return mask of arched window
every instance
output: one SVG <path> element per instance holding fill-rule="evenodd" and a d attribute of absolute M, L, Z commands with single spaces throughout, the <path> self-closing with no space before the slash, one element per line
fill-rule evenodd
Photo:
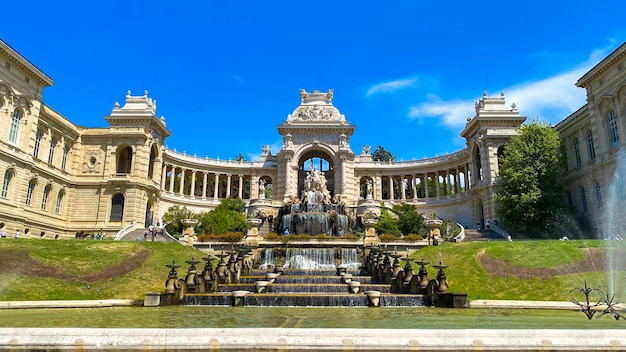
<path fill-rule="evenodd" d="M 52 187 L 49 183 L 44 189 L 42 200 L 41 207 L 42 210 L 46 210 L 47 206 L 47 204 Z"/>
<path fill-rule="evenodd" d="M 131 170 L 132 160 L 132 148 L 129 146 L 124 146 L 117 149 L 117 167 L 116 172 L 119 174 L 130 174 Z"/>
<path fill-rule="evenodd" d="M 60 214 L 61 212 L 62 207 L 63 203 L 64 191 L 62 190 L 60 190 L 58 194 L 57 201 L 56 200 L 55 214 Z"/>
<path fill-rule="evenodd" d="M 584 187 L 581 187 L 580 190 L 581 196 L 582 210 L 585 214 L 588 210 L 587 201 L 586 197 L 586 193 Z"/>
<path fill-rule="evenodd" d="M 594 144 L 592 131 L 590 129 L 587 134 L 587 143 L 589 158 L 591 160 L 595 159 L 595 149 Z"/>
<path fill-rule="evenodd" d="M 574 149 L 576 166 L 580 166 L 582 162 L 581 161 L 581 155 L 580 151 L 579 142 L 577 138 L 574 138 L 573 145 Z"/>
<path fill-rule="evenodd" d="M 43 137 L 43 134 L 41 130 L 37 130 L 34 148 L 33 151 L 33 156 L 34 158 L 38 158 L 39 151 L 42 137 Z"/>
<path fill-rule="evenodd" d="M 154 175 L 154 169 L 155 161 L 157 157 L 157 149 L 156 144 L 153 144 L 153 145 L 151 149 L 149 162 L 148 167 L 148 173 L 147 175 L 148 179 L 153 179 Z"/>
<path fill-rule="evenodd" d="M 61 169 L 65 171 L 66 169 L 68 156 L 69 156 L 70 147 L 69 146 L 65 146 L 62 157 Z"/>
<path fill-rule="evenodd" d="M 54 159 L 54 154 L 57 142 L 57 141 L 56 137 L 52 137 L 50 143 L 49 153 L 48 160 L 48 164 L 52 164 Z"/>
<path fill-rule="evenodd" d="M 598 182 L 596 182 L 595 185 L 596 200 L 598 208 L 601 208 L 603 204 L 602 199 L 602 195 L 601 188 Z"/>
<path fill-rule="evenodd" d="M 614 111 L 610 110 L 607 116 L 607 120 L 611 145 L 612 146 L 614 147 L 619 145 L 620 138 L 619 137 L 619 132 L 617 122 Z"/>
<path fill-rule="evenodd" d="M 6 199 L 9 195 L 9 191 L 11 186 L 11 182 L 13 177 L 13 170 L 7 170 L 4 175 L 2 189 L 0 195 L 0 197 Z"/>
<path fill-rule="evenodd" d="M 33 179 L 29 182 L 28 187 L 25 202 L 25 203 L 27 206 L 31 206 L 32 202 L 32 200 L 36 185 L 37 181 L 34 179 Z"/>
<path fill-rule="evenodd" d="M 12 143 L 16 143 L 19 130 L 19 125 L 21 121 L 22 115 L 19 109 L 15 108 L 13 112 L 9 134 L 9 142 Z"/>
<path fill-rule="evenodd" d="M 124 195 L 120 194 L 117 194 L 112 197 L 111 204 L 110 222 L 111 221 L 122 221 L 123 217 L 124 205 L 125 200 L 124 199 Z"/>

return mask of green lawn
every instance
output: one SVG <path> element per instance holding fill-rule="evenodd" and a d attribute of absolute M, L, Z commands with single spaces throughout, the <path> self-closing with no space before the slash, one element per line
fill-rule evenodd
<path fill-rule="evenodd" d="M 142 299 L 146 291 L 163 291 L 169 269 L 164 266 L 173 260 L 184 265 L 178 271 L 181 278 L 186 274 L 188 265 L 183 263 L 193 256 L 198 259 L 206 255 L 197 250 L 176 244 L 155 242 L 124 242 L 85 240 L 46 240 L 21 238 L 0 240 L 0 251 L 28 250 L 32 258 L 43 265 L 54 266 L 67 273 L 78 276 L 96 272 L 121 262 L 127 256 L 142 247 L 149 249 L 152 253 L 142 267 L 122 276 L 89 284 L 75 280 L 62 280 L 0 272 L 0 300 L 98 299 Z M 449 243 L 425 248 L 412 255 L 413 259 L 423 258 L 435 265 L 442 258 L 443 264 L 449 266 L 446 271 L 451 292 L 467 292 L 470 299 L 556 300 L 563 301 L 569 300 L 569 290 L 583 285 L 584 279 L 591 286 L 606 290 L 607 273 L 596 271 L 581 273 L 572 273 L 562 269 L 557 276 L 545 280 L 535 279 L 520 279 L 513 277 L 495 277 L 486 272 L 476 259 L 477 253 L 484 249 L 488 255 L 515 265 L 531 268 L 552 268 L 582 260 L 584 248 L 603 246 L 603 241 L 536 241 Z M 429 265 L 430 278 L 436 278 L 436 270 Z M 618 279 L 626 283 L 625 273 L 621 272 Z M 617 297 L 617 302 L 623 302 L 625 297 Z M 200 270 L 204 264 L 198 264 Z M 415 273 L 419 269 L 414 265 Z"/>

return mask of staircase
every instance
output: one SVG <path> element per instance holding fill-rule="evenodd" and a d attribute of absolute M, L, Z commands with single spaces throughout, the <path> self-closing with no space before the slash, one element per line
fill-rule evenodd
<path fill-rule="evenodd" d="M 126 241 L 136 241 L 139 237 L 140 241 L 144 241 L 144 237 L 145 228 L 137 228 L 124 236 L 119 240 Z M 163 232 L 158 232 L 154 239 L 155 242 L 174 242 L 176 241 Z M 148 234 L 145 240 L 148 241 L 152 241 L 152 235 Z"/>
<path fill-rule="evenodd" d="M 465 242 L 488 241 L 499 241 L 504 240 L 499 234 L 491 230 L 483 230 L 469 229 L 465 229 L 465 238 L 462 240 Z"/>

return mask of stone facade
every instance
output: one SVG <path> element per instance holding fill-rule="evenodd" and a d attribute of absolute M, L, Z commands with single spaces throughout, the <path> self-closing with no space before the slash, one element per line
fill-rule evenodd
<path fill-rule="evenodd" d="M 507 106 L 503 93 L 496 97 L 483 96 L 475 105 L 475 114 L 460 133 L 467 140 L 465 149 L 448 155 L 403 162 L 374 162 L 369 145 L 355 152 L 349 141 L 356 130 L 333 103 L 334 91 L 300 91 L 300 103 L 278 128 L 284 144 L 278 152 L 262 145 L 262 160 L 252 162 L 208 159 L 180 153 L 164 147 L 164 141 L 170 134 L 163 119 L 156 115 L 156 102 L 145 94 L 136 96 L 128 92 L 123 105 L 116 103 L 106 119 L 109 128 L 87 128 L 75 125 L 41 101 L 43 89 L 52 85 L 52 80 L 4 42 L 0 41 L 0 171 L 4 179 L 0 193 L 0 225 L 9 233 L 18 230 L 29 235 L 49 238 L 74 236 L 76 232 L 103 229 L 110 234 L 127 227 L 148 225 L 157 222 L 171 205 L 185 206 L 195 212 L 211 210 L 225 197 L 239 197 L 247 203 L 250 213 L 258 212 L 275 216 L 283 204 L 297 200 L 301 195 L 307 174 L 314 168 L 325 175 L 327 189 L 334 202 L 341 202 L 352 216 L 377 209 L 382 202 L 387 206 L 403 203 L 413 204 L 424 215 L 452 219 L 471 228 L 490 219 L 492 224 L 498 224 L 494 196 L 498 186 L 498 159 L 505 145 L 525 120 L 514 104 Z M 622 67 L 626 50 L 623 45 L 579 81 L 578 85 L 588 90 L 589 103 L 557 125 L 567 149 L 576 137 L 582 147 L 587 129 L 593 132 L 596 157 L 563 174 L 571 194 L 576 192 L 572 187 L 583 187 L 590 191 L 595 181 L 605 188 L 612 172 L 613 154 L 620 148 L 610 145 L 605 116 L 609 110 L 614 111 L 618 131 L 626 128 L 624 73 Z M 593 219 L 595 208 L 590 206 L 587 213 Z M 571 164 L 574 153 L 568 153 Z"/>

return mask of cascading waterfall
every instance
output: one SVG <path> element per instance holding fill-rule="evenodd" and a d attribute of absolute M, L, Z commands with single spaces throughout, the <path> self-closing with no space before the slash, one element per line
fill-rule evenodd
<path fill-rule="evenodd" d="M 286 258 L 283 268 L 288 269 L 335 269 L 335 254 L 334 249 L 322 248 L 288 248 L 286 252 Z"/>
<path fill-rule="evenodd" d="M 343 248 L 342 251 L 341 261 L 341 265 L 345 267 L 349 270 L 358 270 L 360 267 L 361 263 L 358 262 L 357 257 L 357 253 L 356 249 L 352 248 Z"/>
<path fill-rule="evenodd" d="M 275 267 L 274 257 L 272 248 L 266 248 L 265 251 L 265 259 L 264 263 L 260 265 L 260 269 L 266 269 Z"/>

